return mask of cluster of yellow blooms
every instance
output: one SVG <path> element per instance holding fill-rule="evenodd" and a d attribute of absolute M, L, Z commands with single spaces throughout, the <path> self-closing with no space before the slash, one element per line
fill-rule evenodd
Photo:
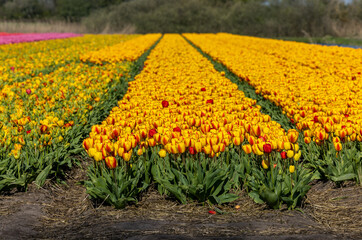
<path fill-rule="evenodd" d="M 85 35 L 82 37 L 78 37 L 59 40 L 53 40 L 30 43 L 23 43 L 0 46 L 0 59 L 2 63 L 0 66 L 0 88 L 7 84 L 23 80 L 23 78 L 37 75 L 41 71 L 57 65 L 63 65 L 72 61 L 78 60 L 80 55 L 86 52 L 97 50 L 105 46 L 112 45 L 134 38 L 136 35 Z"/>
<path fill-rule="evenodd" d="M 158 154 L 162 157 L 171 154 L 194 154 L 202 152 L 211 157 L 215 156 L 233 146 L 243 149 L 248 154 L 252 152 L 258 155 L 268 154 L 274 151 L 281 151 L 287 157 L 298 160 L 301 154 L 297 142 L 299 132 L 290 130 L 287 134 L 279 124 L 271 120 L 270 116 L 261 113 L 256 101 L 245 97 L 244 93 L 238 90 L 238 86 L 225 77 L 225 73 L 216 71 L 211 63 L 179 35 L 166 34 L 150 54 L 143 70 L 129 85 L 127 93 L 102 124 L 93 126 L 89 138 L 84 140 L 83 145 L 89 155 L 97 161 L 105 160 L 108 167 L 113 168 L 118 164 L 115 157 L 119 156 L 125 161 L 130 161 L 133 151 L 142 156 L 146 148 L 160 145 L 162 149 Z M 267 168 L 269 163 L 263 160 L 263 167 Z"/>
<path fill-rule="evenodd" d="M 327 139 L 333 141 L 337 151 L 341 150 L 341 141 L 362 141 L 362 93 L 361 89 L 362 85 L 362 50 L 336 47 L 329 47 L 292 42 L 240 36 L 229 34 L 184 34 L 184 36 L 216 60 L 228 67 L 234 74 L 247 81 L 265 98 L 282 107 L 283 110 L 300 131 L 304 131 L 305 143 L 313 141 L 321 145 Z"/>
<path fill-rule="evenodd" d="M 161 34 L 147 34 L 138 37 L 126 42 L 103 48 L 98 51 L 91 51 L 84 54 L 80 57 L 81 61 L 86 62 L 90 62 L 98 64 L 101 64 L 105 62 L 112 62 L 110 63 L 125 61 L 135 61 L 155 43 L 161 36 Z"/>
<path fill-rule="evenodd" d="M 36 148 L 41 150 L 44 146 L 63 141 L 63 137 L 67 131 L 76 123 L 85 124 L 88 112 L 100 101 L 100 97 L 107 92 L 108 84 L 129 71 L 129 63 L 110 64 L 103 66 L 91 66 L 78 62 L 74 62 L 58 69 L 52 73 L 44 75 L 40 74 L 34 78 L 21 82 L 5 85 L 0 91 L 0 147 L 7 150 L 12 157 L 19 158 L 23 144 L 30 144 Z"/>

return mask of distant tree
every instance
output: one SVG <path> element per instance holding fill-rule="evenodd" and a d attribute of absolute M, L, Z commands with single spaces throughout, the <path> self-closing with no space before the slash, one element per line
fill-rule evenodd
<path fill-rule="evenodd" d="M 123 3 L 123 0 L 55 0 L 56 9 L 57 15 L 65 19 L 72 21 L 78 21 L 83 17 L 88 16 L 92 10 L 98 9 L 100 8 L 104 8 L 111 5 Z"/>
<path fill-rule="evenodd" d="M 2 17 L 8 19 L 36 19 L 43 18 L 49 16 L 49 9 L 43 4 L 41 4 L 41 2 L 37 0 L 13 0 L 11 1 L 3 1 L 2 10 Z"/>

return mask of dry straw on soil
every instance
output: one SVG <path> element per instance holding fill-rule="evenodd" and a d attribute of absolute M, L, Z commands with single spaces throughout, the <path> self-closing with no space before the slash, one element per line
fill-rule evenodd
<path fill-rule="evenodd" d="M 355 183 L 347 183 L 337 188 L 334 183 L 329 182 L 327 183 L 318 183 L 308 192 L 306 200 L 308 211 L 313 218 L 317 221 L 331 229 L 334 232 L 339 234 L 343 233 L 357 237 L 362 237 L 362 186 L 356 186 Z"/>
<path fill-rule="evenodd" d="M 81 168 L 75 168 L 70 171 L 63 183 L 59 184 L 49 181 L 43 188 L 39 189 L 33 184 L 27 193 L 16 192 L 6 196 L 0 196 L 0 225 L 7 226 L 4 230 L 0 226 L 0 235 L 4 233 L 11 237 L 21 233 L 24 237 L 28 236 L 40 238 L 52 239 L 60 236 L 71 239 L 84 238 L 111 238 L 115 236 L 119 238 L 151 236 L 190 236 L 197 237 L 255 236 L 257 240 L 271 235 L 278 239 L 283 239 L 290 237 L 297 239 L 327 239 L 354 238 L 358 239 L 361 234 L 361 225 L 362 187 L 358 187 L 353 184 L 337 188 L 331 183 L 316 183 L 307 195 L 306 205 L 301 208 L 304 213 L 298 211 L 280 210 L 269 210 L 266 205 L 260 205 L 253 202 L 246 192 L 242 191 L 238 200 L 227 205 L 217 207 L 224 213 L 214 215 L 207 213 L 216 207 L 195 202 L 184 205 L 178 203 L 173 199 L 161 195 L 151 186 L 149 190 L 142 195 L 138 203 L 119 210 L 101 203 L 96 204 L 90 200 L 84 187 L 81 183 L 86 177 L 87 164 L 90 160 L 85 159 Z M 14 224 L 20 220 L 21 224 Z M 236 209 L 237 204 L 240 208 Z M 13 235 L 8 234 L 12 231 Z"/>

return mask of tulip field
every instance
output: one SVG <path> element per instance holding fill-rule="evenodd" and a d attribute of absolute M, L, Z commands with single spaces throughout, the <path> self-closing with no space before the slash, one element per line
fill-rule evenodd
<path fill-rule="evenodd" d="M 349 180 L 357 185 L 362 184 L 362 85 L 362 50 L 337 47 L 330 47 L 220 33 L 214 34 L 81 35 L 73 34 L 13 34 L 0 33 L 0 180 L 0 191 L 25 190 L 31 182 L 41 187 L 48 178 L 59 182 L 71 168 L 80 164 L 79 158 L 88 161 L 87 176 L 83 184 L 92 200 L 122 208 L 136 202 L 151 186 L 161 194 L 184 204 L 194 202 L 222 205 L 238 200 L 240 191 L 245 191 L 257 203 L 276 209 L 285 206 L 293 210 L 302 205 L 313 181 L 333 181 L 337 186 Z"/>

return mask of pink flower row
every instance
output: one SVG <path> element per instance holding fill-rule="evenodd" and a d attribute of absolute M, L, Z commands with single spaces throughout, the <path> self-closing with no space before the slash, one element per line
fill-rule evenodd
<path fill-rule="evenodd" d="M 4 36 L 17 35 L 24 34 L 22 33 L 14 33 L 0 32 L 0 36 Z"/>
<path fill-rule="evenodd" d="M 0 35 L 0 45 L 3 44 L 20 43 L 25 42 L 29 42 L 47 40 L 56 39 L 69 38 L 73 37 L 82 36 L 81 34 L 67 33 L 32 33 L 28 34 L 7 35 L 4 36 Z"/>

